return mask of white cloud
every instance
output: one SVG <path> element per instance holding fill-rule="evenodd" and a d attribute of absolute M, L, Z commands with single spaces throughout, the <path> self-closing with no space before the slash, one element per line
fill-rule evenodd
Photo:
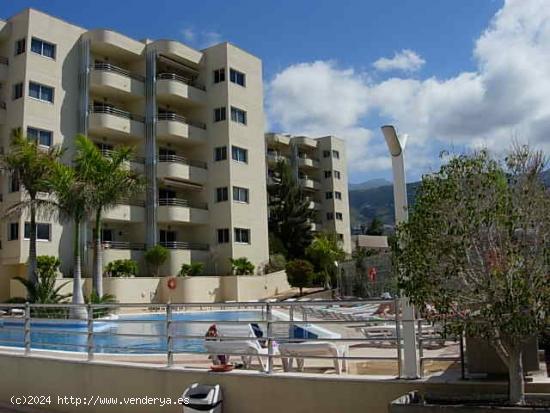
<path fill-rule="evenodd" d="M 382 71 L 399 70 L 407 72 L 412 72 L 417 71 L 425 64 L 425 60 L 415 52 L 409 49 L 404 49 L 399 52 L 395 52 L 393 58 L 381 58 L 375 61 L 373 65 L 376 70 Z"/>
<path fill-rule="evenodd" d="M 373 171 L 389 168 L 382 139 L 372 139 L 376 134 L 363 126 L 373 117 L 397 124 L 400 131 L 410 133 L 408 167 L 424 172 L 429 166 L 436 167 L 438 162 L 435 153 L 442 147 L 458 150 L 483 146 L 498 152 L 508 149 L 514 139 L 526 140 L 550 154 L 550 9 L 546 0 L 508 0 L 491 21 L 488 27 L 477 40 L 473 51 L 476 67 L 475 71 L 459 73 L 453 77 L 440 79 L 435 77 L 420 80 L 408 77 L 394 77 L 375 83 L 364 73 L 338 67 L 336 63 L 322 61 L 292 65 L 281 72 L 269 83 L 267 108 L 271 123 L 289 132 L 315 131 L 317 135 L 336 134 L 348 141 L 348 156 L 352 171 Z"/>
<path fill-rule="evenodd" d="M 203 49 L 219 43 L 222 41 L 222 35 L 215 31 L 197 31 L 192 27 L 187 27 L 183 29 L 182 28 L 181 33 L 184 39 L 184 41 L 190 45 L 199 49 Z"/>

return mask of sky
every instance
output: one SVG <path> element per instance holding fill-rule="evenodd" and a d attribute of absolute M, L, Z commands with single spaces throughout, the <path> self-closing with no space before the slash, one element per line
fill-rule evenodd
<path fill-rule="evenodd" d="M 525 142 L 550 154 L 550 87 L 550 1 L 546 0 L 368 0 L 312 1 L 290 0 L 268 1 L 246 0 L 193 2 L 180 0 L 132 1 L 0 0 L 0 16 L 6 18 L 26 7 L 33 7 L 87 28 L 110 28 L 135 38 L 172 38 L 200 49 L 222 41 L 229 41 L 258 56 L 263 60 L 266 125 L 272 131 L 316 136 L 335 135 L 346 140 L 350 182 L 356 183 L 375 178 L 391 179 L 390 160 L 380 130 L 381 125 L 393 123 L 399 132 L 409 135 L 406 152 L 407 179 L 414 180 L 439 167 L 442 151 L 460 153 L 486 147 L 500 157 L 514 141 Z"/>

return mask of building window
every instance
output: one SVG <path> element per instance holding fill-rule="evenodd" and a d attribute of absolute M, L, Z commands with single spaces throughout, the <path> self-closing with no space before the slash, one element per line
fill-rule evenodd
<path fill-rule="evenodd" d="M 326 192 L 325 195 L 325 199 L 333 199 L 333 192 Z"/>
<path fill-rule="evenodd" d="M 9 188 L 9 192 L 18 192 L 20 189 L 20 182 L 18 176 L 14 174 L 12 174 L 10 178 Z"/>
<path fill-rule="evenodd" d="M 17 240 L 19 237 L 19 224 L 16 222 L 12 223 L 10 223 L 8 227 L 8 241 Z"/>
<path fill-rule="evenodd" d="M 339 159 L 340 155 L 339 157 L 339 151 L 335 150 L 332 150 L 332 154 L 333 158 Z"/>
<path fill-rule="evenodd" d="M 160 235 L 159 240 L 161 244 L 168 244 L 177 242 L 176 239 L 176 233 L 175 231 L 167 230 L 160 230 Z"/>
<path fill-rule="evenodd" d="M 338 235 L 338 239 L 341 241 L 345 240 L 344 239 L 344 235 L 340 233 L 336 234 Z"/>
<path fill-rule="evenodd" d="M 15 43 L 15 56 L 25 53 L 26 49 L 26 38 L 24 38 L 17 40 Z"/>
<path fill-rule="evenodd" d="M 216 147 L 215 149 L 215 153 L 214 160 L 217 161 L 222 161 L 227 159 L 227 147 L 225 146 L 221 146 L 223 147 Z"/>
<path fill-rule="evenodd" d="M 20 98 L 23 97 L 23 83 L 16 83 L 18 84 L 14 84 L 13 87 L 12 99 L 15 100 Z"/>
<path fill-rule="evenodd" d="M 340 200 L 342 199 L 342 193 L 337 191 L 334 194 L 335 199 Z"/>
<path fill-rule="evenodd" d="M 52 145 L 52 136 L 53 136 L 52 132 L 31 127 L 27 127 L 27 139 L 38 142 L 38 144 L 44 146 L 48 146 L 48 147 Z"/>
<path fill-rule="evenodd" d="M 31 51 L 33 52 L 52 59 L 55 59 L 56 46 L 53 44 L 33 37 L 31 41 Z"/>
<path fill-rule="evenodd" d="M 228 188 L 226 187 L 218 187 L 220 188 L 216 188 L 216 202 L 220 202 L 227 201 L 228 199 Z"/>
<path fill-rule="evenodd" d="M 235 107 L 231 107 L 231 119 L 232 121 L 246 125 L 247 123 L 247 115 L 246 111 L 240 109 Z"/>
<path fill-rule="evenodd" d="M 225 68 L 219 68 L 221 69 L 214 70 L 213 75 L 214 73 L 214 83 L 220 83 L 225 81 Z"/>
<path fill-rule="evenodd" d="M 101 239 L 103 243 L 107 242 L 111 242 L 114 241 L 113 232 L 113 230 L 111 229 L 102 229 Z"/>
<path fill-rule="evenodd" d="M 326 158 L 330 157 L 331 153 L 329 150 L 324 150 L 323 153 L 323 157 Z"/>
<path fill-rule="evenodd" d="M 235 238 L 235 242 L 238 243 L 245 243 L 249 244 L 250 242 L 250 231 L 249 229 L 239 228 L 235 228 L 234 230 Z"/>
<path fill-rule="evenodd" d="M 248 153 L 247 149 L 241 148 L 236 146 L 232 146 L 232 159 L 239 162 L 247 163 L 248 161 Z"/>
<path fill-rule="evenodd" d="M 229 229 L 225 228 L 223 229 L 218 229 L 217 231 L 218 243 L 220 244 L 229 242 Z"/>
<path fill-rule="evenodd" d="M 324 174 L 325 178 L 331 178 L 332 174 L 332 171 L 328 170 L 324 171 Z"/>
<path fill-rule="evenodd" d="M 249 189 L 241 187 L 234 186 L 233 189 L 233 200 L 238 202 L 249 203 Z"/>
<path fill-rule="evenodd" d="M 343 214 L 339 212 L 336 212 L 335 215 L 336 219 L 341 221 L 342 219 L 343 221 Z"/>
<path fill-rule="evenodd" d="M 54 99 L 54 88 L 37 83 L 33 82 L 29 82 L 29 96 L 36 99 L 47 102 L 53 103 Z"/>
<path fill-rule="evenodd" d="M 36 223 L 36 239 L 42 241 L 51 241 L 51 225 L 47 223 Z M 30 228 L 31 230 L 30 222 L 25 222 L 24 231 L 24 239 L 30 239 Z"/>
<path fill-rule="evenodd" d="M 334 174 L 335 179 L 341 179 L 341 176 L 340 171 L 336 171 L 335 169 Z"/>
<path fill-rule="evenodd" d="M 214 122 L 226 121 L 226 107 L 220 107 L 214 109 Z"/>
<path fill-rule="evenodd" d="M 246 78 L 245 74 L 236 70 L 231 68 L 230 71 L 230 82 L 235 83 L 245 87 L 245 78 Z"/>
<path fill-rule="evenodd" d="M 327 212 L 326 215 L 326 219 L 329 221 L 334 220 L 334 213 L 332 212 Z"/>

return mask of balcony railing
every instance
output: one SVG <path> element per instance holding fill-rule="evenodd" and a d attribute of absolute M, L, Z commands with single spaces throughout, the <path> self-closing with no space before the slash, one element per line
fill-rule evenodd
<path fill-rule="evenodd" d="M 9 59 L 7 57 L 1 56 L 0 57 L 0 64 L 8 65 L 9 63 Z"/>
<path fill-rule="evenodd" d="M 145 244 L 143 243 L 139 243 L 123 241 L 103 241 L 102 243 L 104 248 L 107 249 L 131 250 L 145 250 Z M 93 245 L 93 243 L 89 243 L 89 247 Z"/>
<path fill-rule="evenodd" d="M 315 183 L 319 183 L 320 181 L 318 179 L 307 176 L 303 176 L 299 177 L 300 180 L 309 181 L 313 181 Z"/>
<path fill-rule="evenodd" d="M 208 206 L 207 203 L 197 202 L 191 201 L 186 199 L 176 198 L 162 198 L 158 200 L 160 206 L 178 206 L 192 208 L 208 210 Z"/>
<path fill-rule="evenodd" d="M 159 162 L 169 162 L 178 163 L 195 167 L 205 169 L 207 169 L 207 163 L 202 161 L 192 160 L 176 155 L 169 155 L 163 154 L 158 157 Z"/>
<path fill-rule="evenodd" d="M 145 163 L 145 157 L 133 156 L 130 158 L 130 162 L 139 163 Z M 110 157 L 112 156 L 114 152 L 113 150 L 105 149 L 101 149 L 100 151 L 102 155 L 106 157 Z"/>
<path fill-rule="evenodd" d="M 106 71 L 116 73 L 142 82 L 146 79 L 143 76 L 135 74 L 127 70 L 111 64 L 104 62 L 97 62 L 91 67 L 95 70 L 100 71 Z"/>
<path fill-rule="evenodd" d="M 207 251 L 210 249 L 208 244 L 192 242 L 178 241 L 161 241 L 159 244 L 166 248 L 171 249 L 195 250 L 203 251 Z"/>
<path fill-rule="evenodd" d="M 205 86 L 185 77 L 172 73 L 161 73 L 157 75 L 157 79 L 161 80 L 159 79 L 175 80 L 196 88 L 204 91 L 206 90 Z"/>
<path fill-rule="evenodd" d="M 128 199 L 122 199 L 118 202 L 116 203 L 119 205 L 128 205 L 132 206 L 145 207 L 145 202 L 144 200 Z"/>
<path fill-rule="evenodd" d="M 90 105 L 90 112 L 93 113 L 110 114 L 119 117 L 128 119 L 139 122 L 144 122 L 144 117 L 140 115 L 133 114 L 129 112 L 112 106 L 104 105 Z"/>
<path fill-rule="evenodd" d="M 192 121 L 183 116 L 173 113 L 159 113 L 157 117 L 158 120 L 162 120 L 175 121 L 179 122 L 193 126 L 203 129 L 206 129 L 206 125 L 204 123 L 200 122 Z"/>

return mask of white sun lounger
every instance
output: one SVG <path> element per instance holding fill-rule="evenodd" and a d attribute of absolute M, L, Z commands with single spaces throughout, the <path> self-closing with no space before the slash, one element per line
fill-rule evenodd
<path fill-rule="evenodd" d="M 304 358 L 311 356 L 342 357 L 347 356 L 348 352 L 347 346 L 343 345 L 338 346 L 330 342 L 304 342 L 300 343 L 279 343 L 279 351 L 282 358 L 282 362 L 284 371 L 289 371 L 292 369 L 293 359 L 295 358 L 297 362 L 298 371 L 303 371 L 304 363 Z M 347 364 L 345 359 L 340 360 L 334 357 L 334 367 L 338 375 L 339 374 L 347 369 Z"/>
<path fill-rule="evenodd" d="M 371 340 L 370 343 L 375 346 L 386 345 L 394 345 L 397 343 L 395 341 L 397 337 L 395 324 L 387 324 L 383 325 L 378 325 L 363 327 L 359 329 L 364 335 L 367 339 Z"/>

